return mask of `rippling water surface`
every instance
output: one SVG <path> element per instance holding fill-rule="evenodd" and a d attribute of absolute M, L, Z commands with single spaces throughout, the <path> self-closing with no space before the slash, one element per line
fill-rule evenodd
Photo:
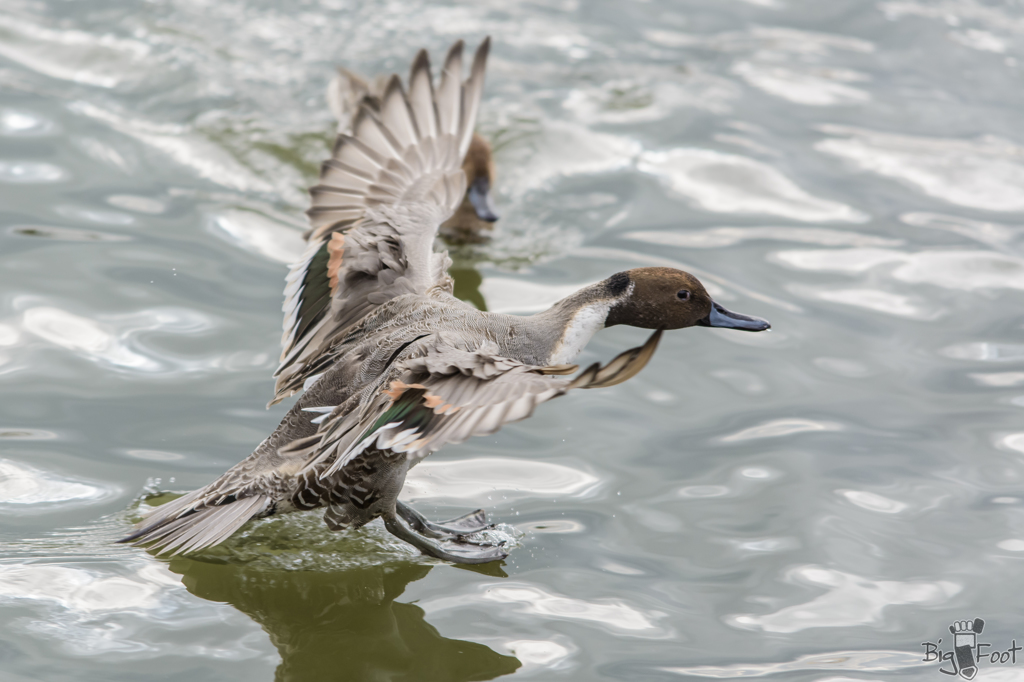
<path fill-rule="evenodd" d="M 0 664 L 4 680 L 338 680 L 624 679 L 946 680 L 922 652 L 956 620 L 983 617 L 993 650 L 1024 639 L 1024 87 L 1024 5 L 976 0 L 688 0 L 636 2 L 367 2 L 6 0 L 0 18 Z M 305 193 L 332 140 L 323 91 L 337 63 L 365 73 L 402 70 L 420 45 L 438 52 L 460 36 L 473 45 L 487 33 L 495 37 L 479 129 L 496 142 L 501 220 L 490 243 L 455 249 L 458 294 L 492 310 L 531 313 L 577 287 L 630 267 L 665 264 L 690 269 L 730 308 L 771 319 L 774 331 L 756 336 L 705 328 L 667 334 L 651 366 L 626 384 L 547 403 L 532 419 L 439 453 L 415 471 L 404 494 L 431 516 L 485 505 L 518 545 L 505 565 L 466 570 L 424 559 L 377 527 L 332 535 L 315 515 L 265 520 L 197 559 L 164 560 L 112 543 L 136 516 L 144 493 L 200 487 L 251 451 L 287 409 L 264 409 L 279 348 L 282 278 L 301 245 Z M 616 328 L 597 336 L 580 361 L 606 359 L 646 337 L 640 330 Z M 1024 656 L 1015 665 L 982 664 L 978 679 L 1024 679 Z"/>

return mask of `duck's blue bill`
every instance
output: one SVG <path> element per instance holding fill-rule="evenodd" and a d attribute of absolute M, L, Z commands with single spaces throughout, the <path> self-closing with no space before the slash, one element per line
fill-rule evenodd
<path fill-rule="evenodd" d="M 468 197 L 479 219 L 488 222 L 494 222 L 498 220 L 499 216 L 496 212 L 492 203 L 490 192 L 490 184 L 488 179 L 484 177 L 478 177 L 470 186 L 468 193 Z"/>
<path fill-rule="evenodd" d="M 735 329 L 739 330 L 757 332 L 770 329 L 771 325 L 768 321 L 761 318 L 733 312 L 712 301 L 712 307 L 708 316 L 696 323 L 702 326 Z"/>

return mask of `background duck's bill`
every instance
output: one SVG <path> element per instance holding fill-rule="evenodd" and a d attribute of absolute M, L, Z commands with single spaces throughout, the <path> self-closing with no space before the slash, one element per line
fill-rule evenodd
<path fill-rule="evenodd" d="M 490 184 L 487 178 L 479 177 L 470 185 L 468 193 L 469 199 L 479 219 L 488 222 L 494 222 L 498 220 L 499 216 L 494 208 L 490 194 Z"/>
<path fill-rule="evenodd" d="M 770 329 L 770 322 L 761 318 L 733 312 L 712 301 L 712 308 L 708 316 L 700 320 L 697 324 L 703 326 L 735 329 L 756 332 Z"/>

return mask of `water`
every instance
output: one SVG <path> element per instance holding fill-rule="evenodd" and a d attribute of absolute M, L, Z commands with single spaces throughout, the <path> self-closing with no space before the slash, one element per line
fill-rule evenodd
<path fill-rule="evenodd" d="M 0 517 L 0 668 L 4 680 L 317 680 L 624 679 L 946 680 L 921 643 L 952 649 L 951 622 L 981 617 L 990 652 L 1024 640 L 1024 348 L 1021 309 L 1024 282 L 1023 8 L 1019 2 L 723 0 L 635 2 L 250 2 L 6 0 L 0 19 Z M 499 223 L 492 242 L 455 250 L 459 295 L 495 311 L 533 312 L 580 285 L 629 267 L 664 264 L 690 269 L 730 308 L 770 319 L 775 329 L 760 335 L 702 329 L 668 333 L 650 367 L 627 384 L 554 400 L 528 421 L 436 454 L 415 472 L 405 495 L 436 519 L 484 505 L 519 544 L 505 565 L 466 570 L 423 559 L 375 525 L 350 534 L 330 534 L 315 515 L 263 521 L 203 558 L 164 561 L 111 542 L 125 531 L 148 490 L 188 490 L 206 483 L 251 451 L 274 427 L 288 405 L 265 411 L 280 337 L 282 277 L 302 241 L 304 194 L 331 142 L 323 89 L 337 63 L 365 73 L 402 70 L 420 45 L 439 53 L 460 36 L 473 45 L 487 33 L 495 37 L 479 129 L 497 143 Z M 598 335 L 580 362 L 606 359 L 646 338 L 641 330 L 617 328 Z M 1024 679 L 1024 659 L 999 666 L 983 660 L 978 679 Z"/>

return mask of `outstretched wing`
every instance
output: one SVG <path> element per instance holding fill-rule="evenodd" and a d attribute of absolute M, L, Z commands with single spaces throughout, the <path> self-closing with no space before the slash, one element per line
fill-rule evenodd
<path fill-rule="evenodd" d="M 350 135 L 339 134 L 331 158 L 322 165 L 320 183 L 311 189 L 312 205 L 307 212 L 312 225 L 307 250 L 288 275 L 285 291 L 283 348 L 274 403 L 300 390 L 313 371 L 316 360 L 342 332 L 382 303 L 403 294 L 426 294 L 436 286 L 450 291 L 451 281 L 446 271 L 450 261 L 445 253 L 432 252 L 438 226 L 454 212 L 465 194 L 465 176 L 460 168 L 472 136 L 482 91 L 489 38 L 477 49 L 468 80 L 462 82 L 462 41 L 457 42 L 448 52 L 440 82 L 435 91 L 426 51 L 420 51 L 411 68 L 408 93 L 397 75 L 390 78 L 377 108 L 364 103 L 357 114 Z"/>
<path fill-rule="evenodd" d="M 320 476 L 326 477 L 339 470 L 367 448 L 409 453 L 415 459 L 437 450 L 447 443 L 459 443 L 473 436 L 495 433 L 504 424 L 529 417 L 537 405 L 576 388 L 601 388 L 621 383 L 638 373 L 653 355 L 662 334 L 659 329 L 642 346 L 625 351 L 603 367 L 595 363 L 574 378 L 567 376 L 577 369 L 575 365 L 534 366 L 496 355 L 497 346 L 487 341 L 479 349 L 467 351 L 440 344 L 425 348 L 422 354 L 398 363 L 399 376 L 377 391 L 360 411 L 344 406 L 318 418 L 325 420 L 317 436 L 293 444 L 296 450 L 304 448 L 312 457 L 308 467 L 322 469 Z"/>

